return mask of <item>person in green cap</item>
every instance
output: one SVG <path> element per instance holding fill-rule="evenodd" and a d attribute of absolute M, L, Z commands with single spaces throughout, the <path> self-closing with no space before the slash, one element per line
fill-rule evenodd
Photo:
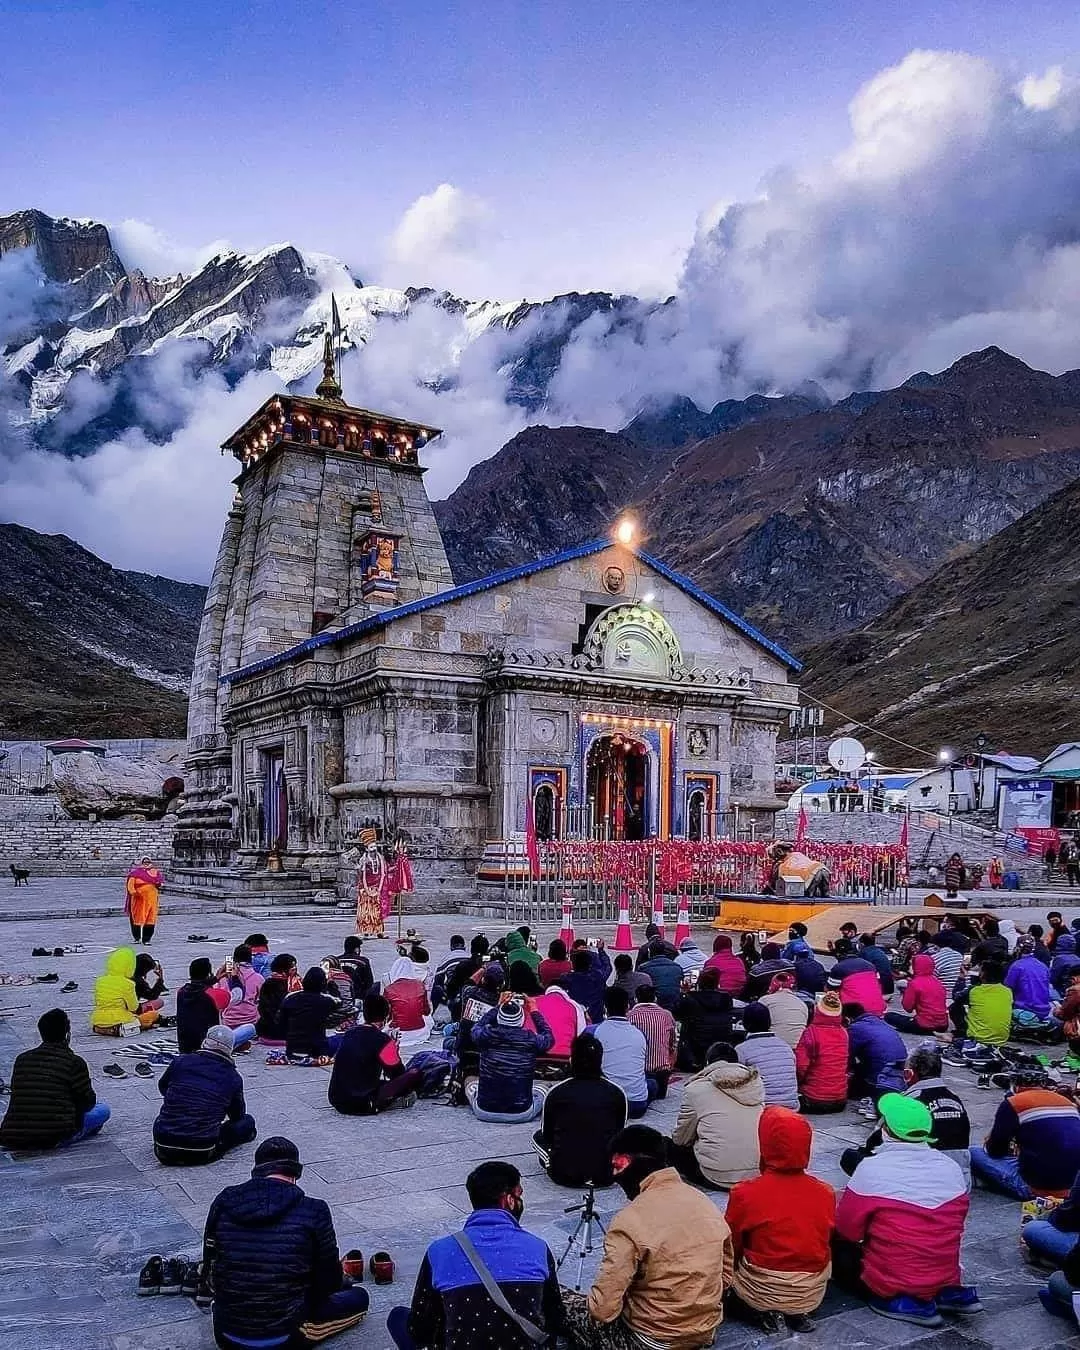
<path fill-rule="evenodd" d="M 943 1325 L 942 1313 L 965 1314 L 982 1310 L 976 1288 L 962 1283 L 960 1249 L 969 1203 L 966 1181 L 958 1164 L 945 1153 L 931 1149 L 932 1115 L 923 1101 L 896 1093 L 885 1093 L 877 1103 L 882 1122 L 882 1144 L 871 1156 L 860 1162 L 838 1205 L 833 1255 L 833 1279 L 865 1297 L 872 1310 L 887 1317 L 930 1328 Z"/>

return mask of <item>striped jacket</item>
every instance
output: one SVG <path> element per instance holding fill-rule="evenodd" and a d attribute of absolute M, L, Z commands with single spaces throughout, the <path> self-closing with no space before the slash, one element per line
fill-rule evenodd
<path fill-rule="evenodd" d="M 1070 1100 L 1058 1093 L 1044 1089 L 1026 1089 L 1005 1098 L 998 1108 L 986 1145 L 987 1153 L 993 1158 L 1004 1158 L 1016 1147 L 1021 1177 L 1034 1192 L 1067 1194 L 1080 1170 L 1080 1113 Z"/>
<path fill-rule="evenodd" d="M 862 1245 L 862 1280 L 871 1292 L 886 1299 L 903 1293 L 930 1300 L 943 1289 L 961 1283 L 960 1249 L 969 1203 L 965 1179 L 956 1161 L 924 1144 L 913 1144 L 887 1139 L 876 1152 L 859 1164 L 839 1203 L 836 1219 L 836 1236 Z"/>

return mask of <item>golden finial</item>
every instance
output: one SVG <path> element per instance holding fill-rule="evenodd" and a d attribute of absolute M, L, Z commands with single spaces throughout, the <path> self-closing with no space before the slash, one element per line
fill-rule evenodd
<path fill-rule="evenodd" d="M 333 338 L 332 334 L 328 330 L 324 339 L 323 364 L 323 377 L 315 391 L 317 397 L 329 401 L 342 402 L 342 388 L 338 380 Z"/>

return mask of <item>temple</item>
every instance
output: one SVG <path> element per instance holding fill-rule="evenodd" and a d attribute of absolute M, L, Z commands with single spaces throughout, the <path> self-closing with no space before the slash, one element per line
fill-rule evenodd
<path fill-rule="evenodd" d="M 466 903 L 486 844 L 523 839 L 530 816 L 538 839 L 569 835 L 618 840 L 715 835 L 735 816 L 763 821 L 780 806 L 774 795 L 775 743 L 797 699 L 797 661 L 740 617 L 636 545 L 632 521 L 623 522 L 615 535 L 455 587 L 423 479 L 420 452 L 439 430 L 344 403 L 328 338 L 324 374 L 315 397 L 273 396 L 224 443 L 241 465 L 202 619 L 191 691 L 185 799 L 176 831 L 174 874 L 179 886 L 197 893 L 255 899 L 347 894 L 351 872 L 344 859 L 364 828 L 374 826 L 385 842 L 405 841 L 415 862 L 418 904 Z"/>

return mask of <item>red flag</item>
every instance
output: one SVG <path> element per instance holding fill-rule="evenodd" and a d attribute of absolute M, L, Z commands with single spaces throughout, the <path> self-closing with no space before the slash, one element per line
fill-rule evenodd
<path fill-rule="evenodd" d="M 801 848 L 805 842 L 808 826 L 808 821 L 805 804 L 802 804 L 799 811 L 795 839 L 795 844 L 796 848 Z"/>
<path fill-rule="evenodd" d="M 526 851 L 532 876 L 537 878 L 540 874 L 540 861 L 537 836 L 535 826 L 535 818 L 533 804 L 530 800 L 527 806 L 526 831 Z"/>
<path fill-rule="evenodd" d="M 898 846 L 906 860 L 909 844 L 909 818 L 906 812 L 903 818 L 898 844 Z"/>

